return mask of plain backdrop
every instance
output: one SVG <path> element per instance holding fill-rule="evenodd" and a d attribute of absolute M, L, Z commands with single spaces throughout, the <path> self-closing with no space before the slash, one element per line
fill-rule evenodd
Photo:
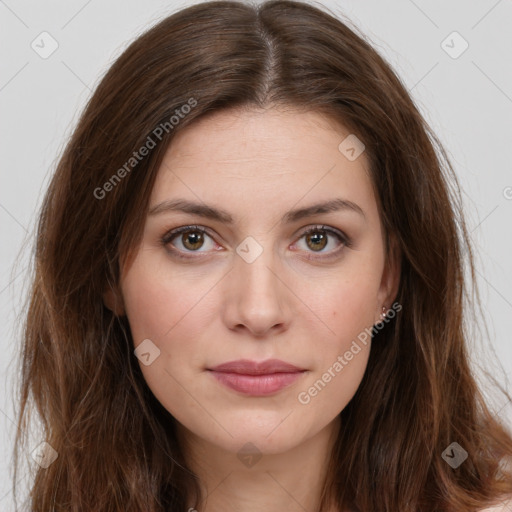
<path fill-rule="evenodd" d="M 512 275 L 511 260 L 512 178 L 510 152 L 512 140 L 512 2 L 507 0 L 457 1 L 396 0 L 385 2 L 374 0 L 344 0 L 336 2 L 324 0 L 322 4 L 341 16 L 345 16 L 366 35 L 402 78 L 419 109 L 439 136 L 453 163 L 462 187 L 469 231 L 478 252 L 477 275 L 484 308 L 483 318 L 476 317 L 474 322 L 486 321 L 489 328 L 480 348 L 471 348 L 471 354 L 476 367 L 486 363 L 495 377 L 506 386 L 512 373 Z M 14 510 L 12 498 L 12 448 L 16 427 L 16 359 L 20 344 L 16 329 L 23 314 L 22 302 L 27 288 L 27 272 L 37 211 L 50 175 L 86 101 L 111 63 L 135 37 L 165 16 L 195 2 L 154 0 L 134 1 L 67 0 L 38 2 L 34 0 L 0 0 L 0 159 L 1 177 L 0 200 L 0 377 L 0 511 Z M 492 409 L 505 422 L 512 423 L 511 404 L 501 400 Z M 23 488 L 27 478 L 20 474 L 19 485 Z M 42 440 L 33 439 L 34 447 Z"/>

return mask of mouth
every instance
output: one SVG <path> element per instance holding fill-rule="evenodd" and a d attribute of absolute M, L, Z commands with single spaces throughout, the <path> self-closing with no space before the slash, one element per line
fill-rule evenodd
<path fill-rule="evenodd" d="M 273 359 L 260 362 L 245 360 L 239 360 L 221 364 L 207 369 L 217 381 L 229 388 L 240 393 L 251 396 L 264 396 L 273 394 L 291 385 L 303 376 L 308 371 L 286 362 L 279 360 Z"/>

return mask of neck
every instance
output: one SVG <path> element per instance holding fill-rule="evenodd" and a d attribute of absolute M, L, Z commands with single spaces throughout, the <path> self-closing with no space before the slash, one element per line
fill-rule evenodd
<path fill-rule="evenodd" d="M 194 506 L 190 505 L 189 512 L 237 512 L 241 510 L 245 512 L 281 512 L 285 510 L 291 512 L 318 511 L 331 454 L 340 426 L 340 416 L 315 435 L 289 450 L 279 453 L 256 453 L 244 455 L 243 451 L 235 453 L 197 437 L 181 425 L 178 426 L 178 434 L 183 447 L 188 466 L 198 476 L 204 500 Z M 332 504 L 329 509 L 321 512 L 339 512 L 339 508 Z"/>

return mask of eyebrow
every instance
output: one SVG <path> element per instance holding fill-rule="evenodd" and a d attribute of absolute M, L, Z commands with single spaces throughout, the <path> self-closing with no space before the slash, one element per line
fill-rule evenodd
<path fill-rule="evenodd" d="M 199 216 L 228 224 L 233 224 L 234 220 L 231 214 L 224 210 L 211 206 L 190 201 L 185 199 L 178 198 L 171 200 L 166 200 L 150 208 L 149 215 L 153 216 L 172 211 L 179 211 Z M 342 198 L 338 198 L 318 203 L 305 207 L 288 211 L 281 219 L 281 223 L 290 223 L 295 222 L 304 218 L 320 214 L 338 211 L 350 211 L 355 212 L 366 218 L 364 212 L 360 206 L 353 202 Z"/>

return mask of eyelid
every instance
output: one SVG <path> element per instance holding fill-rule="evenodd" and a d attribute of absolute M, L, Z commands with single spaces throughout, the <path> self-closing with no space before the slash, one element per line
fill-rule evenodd
<path fill-rule="evenodd" d="M 194 231 L 196 230 L 207 234 L 211 236 L 209 232 L 208 228 L 200 225 L 186 225 L 175 228 L 169 230 L 163 235 L 162 240 L 167 240 L 167 241 L 171 240 L 175 237 L 183 232 L 190 231 Z"/>

